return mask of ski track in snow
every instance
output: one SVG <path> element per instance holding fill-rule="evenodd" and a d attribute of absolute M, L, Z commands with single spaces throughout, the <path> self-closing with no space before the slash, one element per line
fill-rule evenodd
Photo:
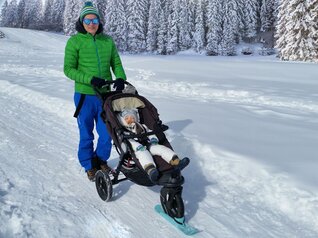
<path fill-rule="evenodd" d="M 0 82 L 0 153 L 0 237 L 117 237 L 162 237 L 162 232 L 167 237 L 184 237 L 159 217 L 151 210 L 158 201 L 159 188 L 145 188 L 127 182 L 114 187 L 114 201 L 106 204 L 99 199 L 93 184 L 88 183 L 84 173 L 78 164 L 76 154 L 78 136 L 76 124 L 72 117 L 74 106 L 72 101 L 59 97 L 64 91 L 58 86 L 58 91 L 48 95 L 44 93 L 37 80 L 47 77 L 57 79 L 51 85 L 57 84 L 66 79 L 55 65 L 45 67 L 39 64 L 19 64 L 18 60 L 1 64 L 0 76 L 20 77 L 21 81 L 9 82 L 2 78 Z M 170 141 L 174 141 L 174 148 L 188 148 L 182 152 L 197 160 L 191 162 L 191 168 L 185 168 L 184 198 L 186 205 L 186 214 L 190 223 L 202 231 L 195 237 L 306 237 L 318 237 L 318 197 L 315 193 L 296 188 L 286 175 L 277 173 L 269 173 L 260 165 L 248 158 L 234 154 L 198 140 L 187 135 L 169 130 L 167 134 Z M 172 82 L 167 79 L 159 83 L 152 79 L 156 74 L 149 70 L 126 68 L 136 74 L 131 80 L 137 89 L 155 97 L 173 97 L 209 103 L 217 101 L 236 104 L 248 107 L 256 112 L 255 107 L 276 108 L 278 113 L 299 110 L 305 114 L 318 113 L 318 106 L 314 102 L 299 100 L 291 100 L 282 97 L 261 95 L 254 91 L 223 89 L 217 85 L 209 86 L 205 83 Z M 14 44 L 27 54 L 26 50 L 18 39 Z M 27 41 L 33 48 L 31 55 L 36 51 L 42 52 L 40 46 L 34 49 L 32 41 Z M 116 164 L 116 153 L 112 153 L 110 164 Z M 23 83 L 22 78 L 31 77 L 34 81 Z M 18 34 L 12 34 L 10 38 L 15 39 Z"/>
<path fill-rule="evenodd" d="M 316 215 L 318 211 L 318 197 L 311 192 L 299 190 L 289 183 L 289 178 L 281 174 L 270 174 L 264 169 L 247 158 L 242 157 L 201 143 L 201 142 L 194 140 L 192 145 L 195 150 L 195 156 L 199 156 L 202 159 L 208 154 L 210 155 L 210 160 L 200 160 L 199 167 L 206 168 L 204 172 L 205 176 L 212 175 L 214 186 L 207 187 L 207 196 L 217 199 L 210 200 L 200 208 L 204 211 L 211 210 L 215 212 L 213 216 L 214 220 L 207 219 L 213 224 L 225 230 L 235 224 L 229 237 L 236 237 L 236 234 L 243 230 L 247 237 L 258 237 L 261 232 L 267 233 L 267 237 L 315 237 L 317 234 L 318 220 Z M 209 166 L 212 162 L 213 166 Z M 284 231 L 282 234 L 282 226 Z"/>
<path fill-rule="evenodd" d="M 158 80 L 154 80 L 156 75 L 153 71 L 144 69 L 136 69 L 128 68 L 127 71 L 135 72 L 136 76 L 131 79 L 136 87 L 143 90 L 149 95 L 168 98 L 172 95 L 177 98 L 195 100 L 197 101 L 210 103 L 217 102 L 223 102 L 237 104 L 244 106 L 266 108 L 266 107 L 291 110 L 299 112 L 300 111 L 304 113 L 318 113 L 318 106 L 317 102 L 309 101 L 297 100 L 289 98 L 274 96 L 262 95 L 254 90 L 252 91 L 232 89 L 226 89 L 223 87 L 231 87 L 222 85 L 203 83 L 191 83 L 180 80 L 176 82 L 166 79 L 161 79 L 159 83 Z"/>
<path fill-rule="evenodd" d="M 102 233 L 112 234 L 112 237 L 129 237 L 128 228 L 110 214 L 98 214 L 98 208 L 86 201 L 90 200 L 86 197 L 79 199 L 76 194 L 96 194 L 94 187 L 86 185 L 87 181 L 77 166 L 77 160 L 73 157 L 76 153 L 76 146 L 75 140 L 69 139 L 76 137 L 77 129 L 74 124 L 69 123 L 71 116 L 67 106 L 71 106 L 71 102 L 64 102 L 18 86 L 1 81 L 0 85 L 1 91 L 1 114 L 5 116 L 1 122 L 1 151 L 6 151 L 9 145 L 9 154 L 1 154 L 1 160 L 4 164 L 0 170 L 0 179 L 5 182 L 0 186 L 0 197 L 2 224 L 0 230 L 0 237 L 51 237 L 59 236 L 66 237 L 74 237 L 74 231 L 80 231 L 83 237 L 102 237 Z M 88 213 L 86 219 L 79 212 L 83 207 L 88 210 L 92 209 L 92 213 Z M 102 228 L 107 224 L 108 229 L 100 230 L 92 226 L 99 223 Z M 73 176 L 80 182 L 76 188 L 73 182 Z M 20 202 L 14 198 L 22 194 L 24 199 Z M 14 123 L 8 125 L 5 121 L 13 121 Z M 34 108 L 34 99 L 39 102 Z M 56 187 L 51 186 L 54 179 Z M 66 174 L 64 168 L 68 168 Z M 66 114 L 61 114 L 62 110 Z"/>

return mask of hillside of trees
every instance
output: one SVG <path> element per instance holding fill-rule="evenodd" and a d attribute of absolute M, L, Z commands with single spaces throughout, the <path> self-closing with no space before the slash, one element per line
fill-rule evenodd
<path fill-rule="evenodd" d="M 276 46 L 279 57 L 284 60 L 297 60 L 318 61 L 318 0 L 180 0 L 96 0 L 92 1 L 99 10 L 104 26 L 105 33 L 113 37 L 120 51 L 134 53 L 148 52 L 165 55 L 174 54 L 178 52 L 191 49 L 199 53 L 214 56 L 218 55 L 227 56 L 232 56 L 237 54 L 236 46 L 241 43 L 259 43 L 263 45 L 262 49 L 258 52 L 253 52 L 247 47 L 243 48 L 242 54 L 252 53 L 267 55 L 273 53 Z M 33 29 L 60 32 L 70 35 L 75 33 L 75 23 L 78 19 L 79 13 L 85 1 L 73 0 L 46 0 L 44 6 L 41 0 L 5 0 L 1 10 L 1 26 Z"/>

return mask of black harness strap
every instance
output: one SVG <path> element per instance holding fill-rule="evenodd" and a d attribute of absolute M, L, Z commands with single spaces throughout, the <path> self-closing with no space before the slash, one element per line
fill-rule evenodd
<path fill-rule="evenodd" d="M 78 104 L 76 108 L 75 112 L 73 116 L 76 118 L 77 118 L 79 114 L 85 99 L 86 94 L 85 96 L 85 94 L 81 94 L 81 96 Z"/>

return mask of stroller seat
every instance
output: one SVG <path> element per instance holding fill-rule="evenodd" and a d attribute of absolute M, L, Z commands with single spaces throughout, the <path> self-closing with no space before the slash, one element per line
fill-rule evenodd
<path fill-rule="evenodd" d="M 107 98 L 104 104 L 104 109 L 105 113 L 103 117 L 105 121 L 106 125 L 120 156 L 123 161 L 122 172 L 131 180 L 132 180 L 138 184 L 149 186 L 154 185 L 148 178 L 148 176 L 142 168 L 132 149 L 128 140 L 138 137 L 147 136 L 151 134 L 155 134 L 159 140 L 159 144 L 172 148 L 164 133 L 164 131 L 169 128 L 161 122 L 157 109 L 144 97 L 138 94 L 124 93 L 115 94 Z M 140 123 L 144 124 L 153 132 L 139 135 L 127 132 L 118 119 L 117 114 L 126 109 L 137 109 Z M 160 175 L 173 172 L 174 168 L 160 157 L 155 155 L 153 158 Z M 131 165 L 130 167 L 126 166 L 127 162 Z M 159 183 L 163 180 L 159 179 Z M 164 180 L 168 182 L 168 179 Z"/>

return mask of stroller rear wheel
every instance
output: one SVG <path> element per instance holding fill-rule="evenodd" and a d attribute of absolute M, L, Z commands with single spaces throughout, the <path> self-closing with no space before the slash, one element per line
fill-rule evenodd
<path fill-rule="evenodd" d="M 184 217 L 184 205 L 182 197 L 182 186 L 179 186 L 175 187 L 163 187 L 160 192 L 160 199 L 162 207 L 166 214 L 173 218 L 180 218 Z"/>
<path fill-rule="evenodd" d="M 112 180 L 110 178 L 107 172 L 104 172 L 100 170 L 96 172 L 95 179 L 95 183 L 97 191 L 101 199 L 107 202 L 108 201 L 112 198 L 113 190 Z"/>

